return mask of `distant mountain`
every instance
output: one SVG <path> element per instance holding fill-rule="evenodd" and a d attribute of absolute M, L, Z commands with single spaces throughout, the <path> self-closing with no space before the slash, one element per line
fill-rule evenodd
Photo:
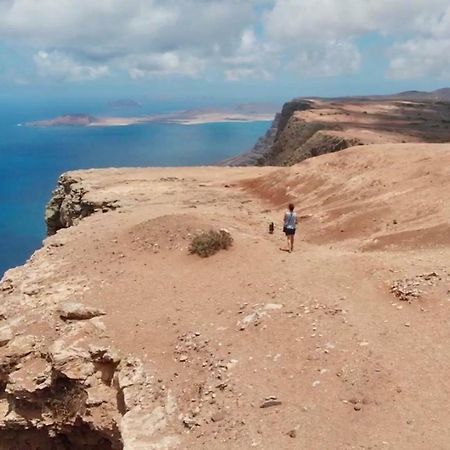
<path fill-rule="evenodd" d="M 400 98 L 408 100 L 421 101 L 437 101 L 450 102 L 450 88 L 446 87 L 429 92 L 419 91 L 407 91 L 392 95 L 387 97 L 394 99 L 398 99 Z"/>
<path fill-rule="evenodd" d="M 117 100 L 111 101 L 107 104 L 111 107 L 116 108 L 141 108 L 142 104 L 139 102 L 135 100 L 131 99 L 119 99 Z"/>

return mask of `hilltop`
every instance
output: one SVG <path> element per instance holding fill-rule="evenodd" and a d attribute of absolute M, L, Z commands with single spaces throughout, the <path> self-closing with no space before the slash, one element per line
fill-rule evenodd
<path fill-rule="evenodd" d="M 326 449 L 377 448 L 396 449 L 446 448 L 449 439 L 447 397 L 449 389 L 450 297 L 449 242 L 450 144 L 378 144 L 352 148 L 307 160 L 289 167 L 107 169 L 71 172 L 62 176 L 47 213 L 50 236 L 25 266 L 7 272 L 1 284 L 1 352 L 0 449 L 131 449 Z M 193 234 L 209 229 L 227 228 L 235 240 L 232 248 L 205 259 L 187 253 Z M 296 202 L 301 220 L 294 254 L 279 250 L 285 246 L 279 223 L 287 200 Z M 267 234 L 270 221 L 276 224 L 275 235 Z"/>
<path fill-rule="evenodd" d="M 277 114 L 268 132 L 261 138 L 250 152 L 225 161 L 229 165 L 291 165 L 312 157 L 341 150 L 352 146 L 389 143 L 450 142 L 450 88 L 445 88 L 431 92 L 410 91 L 386 96 L 346 97 L 329 99 L 321 98 L 297 98 L 284 104 L 281 112 Z"/>

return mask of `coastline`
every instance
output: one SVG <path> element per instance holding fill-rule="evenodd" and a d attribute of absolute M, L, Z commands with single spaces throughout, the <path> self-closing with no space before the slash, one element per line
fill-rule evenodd
<path fill-rule="evenodd" d="M 173 115 L 164 115 L 133 117 L 111 117 L 107 116 L 101 117 L 94 117 L 83 114 L 70 115 L 60 116 L 53 119 L 27 122 L 17 126 L 38 127 L 46 128 L 51 127 L 70 126 L 85 127 L 120 127 L 136 125 L 144 125 L 150 123 L 160 123 L 184 125 L 199 125 L 212 123 L 249 122 L 253 122 L 272 121 L 275 113 L 251 113 L 214 112 L 210 113 L 184 113 Z"/>

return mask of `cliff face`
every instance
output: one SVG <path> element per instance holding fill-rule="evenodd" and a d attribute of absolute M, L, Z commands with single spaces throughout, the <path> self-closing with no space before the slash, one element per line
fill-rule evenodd
<path fill-rule="evenodd" d="M 410 142 L 447 142 L 450 138 L 450 104 L 443 101 L 437 101 L 435 96 L 424 97 L 406 93 L 402 95 L 391 97 L 344 98 L 332 100 L 316 99 L 295 99 L 285 104 L 265 136 L 261 138 L 250 152 L 225 162 L 230 165 L 291 165 L 312 157 L 341 150 L 356 145 L 380 144 Z"/>
<path fill-rule="evenodd" d="M 340 150 L 359 143 L 358 139 L 344 139 L 335 137 L 325 131 L 339 128 L 335 125 L 326 123 L 304 120 L 301 116 L 296 113 L 313 109 L 315 106 L 314 102 L 302 100 L 294 100 L 284 105 L 281 112 L 276 134 L 271 144 L 267 146 L 264 153 L 260 158 L 260 163 L 264 165 L 291 165 L 302 161 L 308 158 Z"/>
<path fill-rule="evenodd" d="M 83 304 L 77 301 L 92 281 L 86 275 L 81 276 L 74 270 L 64 269 L 64 262 L 53 253 L 68 243 L 67 235 L 59 233 L 47 240 L 43 249 L 34 254 L 26 266 L 8 271 L 0 284 L 0 449 L 63 450 L 107 450 L 140 449 L 138 433 L 146 435 L 167 432 L 167 443 L 178 441 L 170 436 L 168 422 L 171 400 L 161 395 L 159 405 L 154 403 L 154 396 L 160 394 L 140 360 L 117 349 L 106 334 L 103 319 L 105 312 L 96 306 Z"/>
<path fill-rule="evenodd" d="M 50 200 L 46 207 L 45 216 L 45 221 L 47 225 L 47 235 L 53 235 L 60 229 L 69 227 L 75 224 L 81 219 L 90 215 L 97 211 L 105 212 L 118 208 L 117 200 L 108 201 L 103 199 L 99 201 L 93 200 L 86 197 L 86 190 L 82 185 L 80 179 L 67 174 L 62 174 L 59 179 L 57 188 L 53 192 Z"/>
<path fill-rule="evenodd" d="M 266 165 L 277 164 L 271 159 L 275 159 L 271 156 L 278 151 L 279 145 L 278 143 L 284 134 L 283 132 L 288 125 L 293 114 L 297 111 L 303 111 L 311 108 L 311 102 L 299 99 L 295 99 L 284 104 L 281 112 L 276 114 L 271 126 L 264 136 L 260 138 L 252 149 L 248 152 L 222 162 L 223 165 L 236 166 Z"/>
<path fill-rule="evenodd" d="M 259 138 L 257 142 L 249 152 L 236 156 L 220 162 L 220 165 L 231 166 L 248 166 L 263 165 L 265 156 L 271 149 L 276 139 L 281 113 L 277 113 L 265 135 Z"/>

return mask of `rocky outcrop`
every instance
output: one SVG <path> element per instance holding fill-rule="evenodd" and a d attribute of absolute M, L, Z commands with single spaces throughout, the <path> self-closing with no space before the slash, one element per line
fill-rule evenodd
<path fill-rule="evenodd" d="M 156 448 L 171 449 L 179 440 L 171 433 L 171 422 L 178 422 L 174 417 L 176 405 L 169 391 L 163 392 L 138 358 L 122 354 L 113 346 L 105 332 L 105 327 L 100 316 L 106 314 L 97 309 L 71 301 L 85 281 L 78 279 L 54 279 L 58 267 L 47 259 L 45 248 L 31 258 L 26 268 L 9 270 L 0 284 L 1 311 L 0 320 L 0 450 L 38 449 L 55 450 L 135 450 Z"/>
<path fill-rule="evenodd" d="M 285 134 L 285 130 L 289 123 L 291 118 L 296 111 L 304 111 L 309 109 L 313 106 L 311 102 L 303 99 L 295 99 L 284 104 L 281 112 L 276 114 L 271 126 L 264 136 L 260 138 L 252 149 L 248 152 L 222 162 L 223 165 L 236 166 L 267 165 L 277 165 L 274 159 L 271 155 L 278 152 L 280 137 Z"/>
<path fill-rule="evenodd" d="M 75 224 L 81 219 L 90 215 L 97 211 L 105 212 L 116 209 L 119 204 L 115 201 L 108 201 L 104 200 L 97 202 L 86 198 L 86 191 L 80 183 L 80 180 L 73 176 L 68 174 L 62 174 L 59 179 L 57 188 L 53 191 L 51 199 L 46 207 L 45 215 L 45 219 L 47 226 L 47 235 L 54 235 L 59 229 L 69 227 Z"/>
<path fill-rule="evenodd" d="M 277 131 L 270 146 L 265 149 L 264 153 L 260 155 L 259 162 L 262 165 L 290 165 L 298 163 L 308 158 L 344 149 L 359 143 L 358 139 L 347 139 L 336 137 L 326 132 L 328 130 L 339 130 L 339 127 L 328 123 L 305 120 L 295 114 L 300 111 L 307 111 L 315 107 L 313 102 L 300 99 L 296 99 L 285 104 L 280 115 Z"/>

